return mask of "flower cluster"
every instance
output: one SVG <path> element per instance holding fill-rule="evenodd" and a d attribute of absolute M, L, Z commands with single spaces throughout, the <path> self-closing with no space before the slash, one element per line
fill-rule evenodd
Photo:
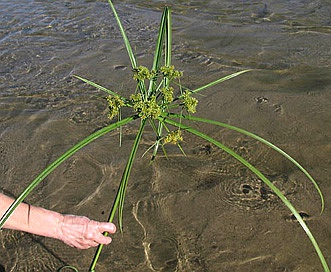
<path fill-rule="evenodd" d="M 159 89 L 160 97 L 155 94 L 151 93 L 148 97 L 141 93 L 137 93 L 130 96 L 131 103 L 130 103 L 140 118 L 145 119 L 149 118 L 156 119 L 160 116 L 165 107 L 166 107 L 175 100 L 174 95 L 174 87 L 166 86 Z M 177 79 L 183 75 L 183 73 L 175 69 L 173 65 L 171 66 L 162 66 L 158 71 L 152 70 L 150 71 L 147 67 L 139 66 L 133 70 L 133 78 L 138 81 L 142 81 L 155 78 L 158 74 L 169 80 Z M 118 95 L 109 95 L 107 99 L 109 110 L 109 118 L 112 119 L 119 114 L 120 108 L 125 105 L 125 101 Z M 179 97 L 182 102 L 183 109 L 184 109 L 189 113 L 195 113 L 198 102 L 196 98 L 192 97 L 192 92 L 187 90 Z M 179 131 L 173 134 L 170 133 L 165 139 L 166 142 L 177 142 L 182 139 Z M 157 100 L 158 96 L 161 100 Z"/>
<path fill-rule="evenodd" d="M 149 118 L 156 119 L 159 117 L 162 112 L 162 111 L 159 105 L 157 103 L 156 98 L 153 94 L 148 100 L 144 100 L 141 94 L 139 93 L 130 96 L 131 100 L 133 104 L 133 108 L 138 114 L 140 118 L 144 119 Z"/>
<path fill-rule="evenodd" d="M 183 73 L 180 71 L 174 69 L 176 68 L 173 65 L 169 66 L 162 66 L 159 71 L 153 70 L 149 70 L 147 67 L 143 66 L 139 66 L 133 69 L 133 78 L 138 81 L 142 81 L 147 79 L 151 79 L 155 77 L 158 73 L 161 73 L 164 77 L 169 79 L 170 80 L 177 79 L 183 76 Z"/>
<path fill-rule="evenodd" d="M 164 102 L 168 104 L 169 103 L 173 102 L 174 98 L 173 93 L 174 93 L 174 89 L 171 87 L 163 87 L 165 88 L 161 88 L 161 90 L 160 90 L 163 96 L 163 98 Z"/>
<path fill-rule="evenodd" d="M 156 76 L 157 72 L 155 70 L 151 70 L 151 72 L 147 67 L 143 66 L 138 66 L 138 67 L 133 69 L 133 78 L 138 81 L 142 81 L 147 79 L 151 79 Z"/>
<path fill-rule="evenodd" d="M 186 90 L 183 95 L 183 99 L 184 107 L 187 111 L 187 112 L 191 113 L 195 113 L 196 112 L 196 108 L 198 103 L 198 100 L 195 98 L 191 96 L 191 92 L 187 90 Z"/>
<path fill-rule="evenodd" d="M 182 133 L 181 130 L 177 130 L 173 131 L 167 134 L 163 140 L 164 145 L 165 144 L 167 143 L 178 144 L 179 141 L 183 141 Z"/>
<path fill-rule="evenodd" d="M 114 95 L 116 96 L 109 95 L 107 98 L 108 105 L 109 109 L 109 113 L 108 115 L 109 119 L 112 119 L 119 114 L 120 108 L 124 105 L 124 101 L 119 97 L 121 96 Z"/>
<path fill-rule="evenodd" d="M 160 69 L 160 70 L 164 77 L 168 78 L 170 80 L 179 78 L 183 76 L 183 73 L 180 71 L 174 69 L 176 68 L 172 65 L 170 66 L 162 66 Z"/>

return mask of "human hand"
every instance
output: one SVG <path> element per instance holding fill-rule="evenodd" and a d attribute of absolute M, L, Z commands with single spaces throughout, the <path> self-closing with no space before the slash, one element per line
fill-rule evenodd
<path fill-rule="evenodd" d="M 108 236 L 104 236 L 103 233 L 106 232 L 113 234 L 116 232 L 116 226 L 112 223 L 95 221 L 83 216 L 67 215 L 63 215 L 63 220 L 61 220 L 59 231 L 59 239 L 68 245 L 80 249 L 86 249 L 97 246 L 100 244 L 107 244 L 111 243 L 112 239 Z"/>

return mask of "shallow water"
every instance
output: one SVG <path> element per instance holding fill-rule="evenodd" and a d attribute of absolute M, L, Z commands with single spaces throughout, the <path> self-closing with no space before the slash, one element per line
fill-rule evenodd
<path fill-rule="evenodd" d="M 198 115 L 229 123 L 259 134 L 284 149 L 305 166 L 317 180 L 325 194 L 326 208 L 324 215 L 319 215 L 320 202 L 314 188 L 294 167 L 272 151 L 245 137 L 219 128 L 196 124 L 198 128 L 230 146 L 263 171 L 304 214 L 327 259 L 331 265 L 330 197 L 331 105 L 331 9 L 329 1 L 186 1 L 126 1 L 116 5 L 140 64 L 150 64 L 162 9 L 165 3 L 173 7 L 174 63 L 184 74 L 183 85 L 194 88 L 234 71 L 250 68 L 255 70 L 236 79 L 207 90 L 199 99 Z M 175 148 L 170 148 L 168 160 L 161 155 L 148 167 L 148 156 L 140 157 L 153 141 L 152 134 L 147 133 L 138 155 L 129 184 L 124 217 L 124 234 L 114 235 L 112 244 L 104 249 L 98 264 L 98 271 L 322 271 L 317 255 L 300 226 L 292 219 L 290 213 L 269 189 L 243 167 L 222 152 L 200 140 L 185 133 L 185 157 Z M 79 140 L 107 123 L 107 111 L 102 94 L 72 78 L 72 74 L 78 74 L 127 95 L 132 92 L 130 63 L 114 20 L 106 1 L 0 1 L 0 190 L 15 197 L 46 166 Z M 106 219 L 138 125 L 134 123 L 125 127 L 122 147 L 118 148 L 118 132 L 106 136 L 80 151 L 49 176 L 28 198 L 28 202 L 65 213 L 82 214 L 101 221 Z M 95 249 L 81 251 L 67 247 L 60 242 L 4 229 L 0 234 L 0 263 L 6 271 L 53 271 L 65 264 L 75 265 L 81 271 L 87 271 Z"/>

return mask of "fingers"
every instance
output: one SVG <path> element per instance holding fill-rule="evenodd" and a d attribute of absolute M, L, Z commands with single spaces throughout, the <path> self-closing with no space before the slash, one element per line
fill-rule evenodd
<path fill-rule="evenodd" d="M 103 222 L 92 221 L 92 219 L 89 223 L 89 228 L 95 228 L 95 232 L 93 229 L 91 232 L 92 235 L 91 238 L 92 239 L 99 244 L 106 244 L 104 245 L 110 244 L 112 240 L 111 237 L 103 235 L 106 232 L 110 234 L 114 234 L 116 231 L 116 227 L 113 223 Z"/>
<path fill-rule="evenodd" d="M 101 234 L 95 235 L 94 240 L 96 242 L 99 244 L 103 244 L 106 245 L 110 244 L 112 240 L 111 237 L 107 236 L 104 235 L 100 233 Z"/>
<path fill-rule="evenodd" d="M 100 222 L 88 219 L 87 217 L 76 216 L 72 215 L 65 215 L 64 223 L 62 226 L 62 235 L 61 240 L 65 243 L 71 246 L 81 249 L 86 249 L 92 247 L 98 246 L 100 244 L 110 244 L 112 240 L 111 237 L 103 235 L 105 232 L 113 235 L 116 231 L 116 226 L 112 223 L 104 222 Z"/>
<path fill-rule="evenodd" d="M 103 232 L 107 232 L 111 234 L 114 234 L 116 231 L 116 227 L 113 223 L 101 222 L 96 222 L 98 225 L 99 231 L 103 233 Z M 96 221 L 91 221 L 94 222 Z"/>

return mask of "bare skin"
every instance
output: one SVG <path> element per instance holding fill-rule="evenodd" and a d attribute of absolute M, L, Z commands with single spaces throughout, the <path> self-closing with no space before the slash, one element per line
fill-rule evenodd
<path fill-rule="evenodd" d="M 102 235 L 105 231 L 113 235 L 116 231 L 116 226 L 112 223 L 95 221 L 83 216 L 69 215 L 65 215 L 39 207 L 33 206 L 23 203 L 21 203 L 2 227 L 26 232 L 42 236 L 58 239 L 70 246 L 80 249 L 85 249 L 96 246 L 100 244 L 108 244 L 112 242 L 111 237 Z M 14 200 L 7 196 L 0 194 L 0 216 L 2 216 Z"/>

